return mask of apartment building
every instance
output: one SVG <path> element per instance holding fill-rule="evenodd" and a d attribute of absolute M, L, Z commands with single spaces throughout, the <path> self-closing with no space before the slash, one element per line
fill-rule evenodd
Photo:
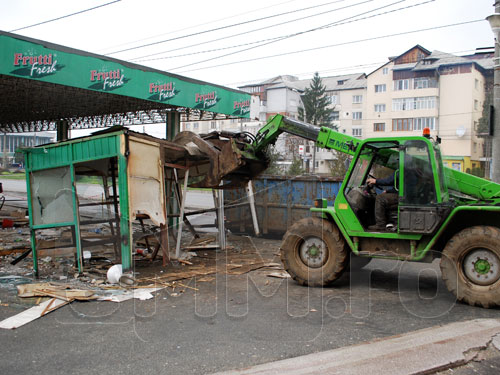
<path fill-rule="evenodd" d="M 429 127 L 433 136 L 439 136 L 442 140 L 441 146 L 445 163 L 450 167 L 463 171 L 470 171 L 474 168 L 479 168 L 484 158 L 483 139 L 477 136 L 477 125 L 482 113 L 487 81 L 492 78 L 492 59 L 481 55 L 475 55 L 463 57 L 437 51 L 431 52 L 418 45 L 396 57 L 390 58 L 388 62 L 367 75 L 366 112 L 364 127 L 366 137 L 420 135 L 424 127 Z"/>
<path fill-rule="evenodd" d="M 361 137 L 363 133 L 363 115 L 365 108 L 366 82 L 365 73 L 354 74 L 326 77 L 322 77 L 322 82 L 326 89 L 325 91 L 330 100 L 331 106 L 334 110 L 332 117 L 332 124 L 337 127 L 339 131 Z M 311 79 L 300 80 L 296 77 L 288 75 L 282 75 L 254 85 L 246 85 L 238 89 L 256 94 L 257 92 L 262 101 L 260 108 L 262 112 L 259 115 L 259 119 L 266 119 L 276 114 L 280 114 L 294 118 L 298 118 L 298 109 L 301 105 L 301 96 L 305 89 L 311 85 Z M 303 161 L 304 168 L 310 173 L 319 174 L 330 174 L 329 163 L 336 158 L 336 154 L 328 150 L 315 148 L 314 143 L 297 137 L 284 135 L 278 140 L 276 148 L 285 161 L 300 157 Z M 258 90 L 264 90 L 263 94 Z"/>
<path fill-rule="evenodd" d="M 321 78 L 333 109 L 332 122 L 342 133 L 361 138 L 388 136 L 420 135 L 424 127 L 430 127 L 433 136 L 441 137 L 445 165 L 463 171 L 470 171 L 475 168 L 488 168 L 484 139 L 477 136 L 477 125 L 481 115 L 486 91 L 493 86 L 493 56 L 490 50 L 467 56 L 458 56 L 437 51 L 432 52 L 417 44 L 401 55 L 389 58 L 387 63 L 367 75 L 360 73 Z M 205 134 L 213 130 L 243 130 L 255 133 L 271 115 L 281 114 L 298 119 L 298 109 L 301 105 L 301 96 L 306 88 L 310 86 L 311 79 L 302 80 L 290 75 L 281 75 L 262 82 L 239 87 L 240 90 L 252 93 L 251 120 L 224 120 L 184 124 L 183 129 Z M 275 146 L 285 162 L 300 157 L 306 170 L 311 173 L 330 174 L 329 165 L 337 156 L 329 150 L 314 148 L 314 142 L 291 136 L 281 136 Z"/>

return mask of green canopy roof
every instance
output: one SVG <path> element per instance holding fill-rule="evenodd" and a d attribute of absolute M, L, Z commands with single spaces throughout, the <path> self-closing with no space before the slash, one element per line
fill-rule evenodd
<path fill-rule="evenodd" d="M 249 118 L 250 95 L 241 91 L 161 71 L 127 62 L 5 32 L 0 31 L 0 130 L 8 132 L 54 130 L 56 120 L 67 119 L 73 129 L 105 126 L 165 122 L 165 114 L 171 111 L 181 112 L 183 121 L 217 119 L 235 117 Z"/>

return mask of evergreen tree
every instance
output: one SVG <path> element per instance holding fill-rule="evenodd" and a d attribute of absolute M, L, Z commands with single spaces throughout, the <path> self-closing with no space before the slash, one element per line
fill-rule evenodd
<path fill-rule="evenodd" d="M 485 100 L 483 104 L 482 115 L 483 116 L 479 119 L 478 124 L 477 132 L 479 136 L 489 135 L 490 129 L 489 130 L 490 124 L 489 125 L 490 113 L 490 108 L 493 104 L 493 93 L 494 92 L 490 91 L 486 93 Z"/>
<path fill-rule="evenodd" d="M 333 177 L 339 177 L 344 178 L 348 168 L 350 161 L 350 157 L 348 154 L 333 150 L 332 149 L 332 153 L 337 157 L 334 159 L 329 161 L 329 166 L 330 172 Z"/>
<path fill-rule="evenodd" d="M 314 125 L 325 126 L 332 128 L 337 128 L 332 125 L 331 115 L 335 108 L 329 108 L 330 102 L 329 97 L 325 95 L 326 88 L 323 84 L 321 78 L 317 72 L 316 72 L 309 87 L 305 89 L 304 93 L 301 97 L 303 106 L 298 108 L 298 114 L 300 120 Z"/>
<path fill-rule="evenodd" d="M 267 151 L 267 155 L 269 159 L 269 164 L 268 168 L 264 171 L 264 174 L 273 175 L 279 175 L 283 174 L 283 172 L 279 166 L 278 163 L 280 156 L 279 152 L 275 149 L 275 146 L 270 146 Z"/>
<path fill-rule="evenodd" d="M 286 173 L 290 176 L 294 176 L 301 175 L 304 173 L 304 169 L 302 165 L 302 160 L 299 158 L 294 158 L 294 159 L 288 170 L 288 173 Z"/>

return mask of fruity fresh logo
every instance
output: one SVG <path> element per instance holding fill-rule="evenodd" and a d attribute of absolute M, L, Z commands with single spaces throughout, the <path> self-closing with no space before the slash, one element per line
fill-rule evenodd
<path fill-rule="evenodd" d="M 104 71 L 90 70 L 90 81 L 94 83 L 89 86 L 90 89 L 106 91 L 111 91 L 121 87 L 125 85 L 130 79 L 126 78 L 122 69 L 118 69 L 110 71 Z"/>
<path fill-rule="evenodd" d="M 250 99 L 243 101 L 234 101 L 233 104 L 233 115 L 242 115 L 246 114 L 250 112 Z"/>
<path fill-rule="evenodd" d="M 180 91 L 175 88 L 175 84 L 172 82 L 162 84 L 150 83 L 149 86 L 149 93 L 152 94 L 149 98 L 150 100 L 161 101 L 167 101 L 171 99 L 177 95 Z"/>
<path fill-rule="evenodd" d="M 50 53 L 36 56 L 32 54 L 26 55 L 22 53 L 14 53 L 13 65 L 18 68 L 10 72 L 13 74 L 25 77 L 40 78 L 54 74 L 64 68 L 64 65 L 58 64 L 55 54 Z"/>
<path fill-rule="evenodd" d="M 195 95 L 195 108 L 206 109 L 210 108 L 216 105 L 217 103 L 220 99 L 215 91 L 212 92 L 207 94 L 203 94 L 197 93 Z"/>

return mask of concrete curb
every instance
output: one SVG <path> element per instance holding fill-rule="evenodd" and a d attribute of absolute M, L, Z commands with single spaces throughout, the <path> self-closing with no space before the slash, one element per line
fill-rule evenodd
<path fill-rule="evenodd" d="M 285 374 L 289 375 L 318 374 L 346 375 L 389 374 L 393 375 L 424 374 L 463 364 L 472 359 L 478 349 L 485 348 L 500 331 L 500 319 L 477 319 L 424 329 L 404 334 L 342 348 L 259 365 L 243 369 L 217 373 L 219 375 Z"/>

